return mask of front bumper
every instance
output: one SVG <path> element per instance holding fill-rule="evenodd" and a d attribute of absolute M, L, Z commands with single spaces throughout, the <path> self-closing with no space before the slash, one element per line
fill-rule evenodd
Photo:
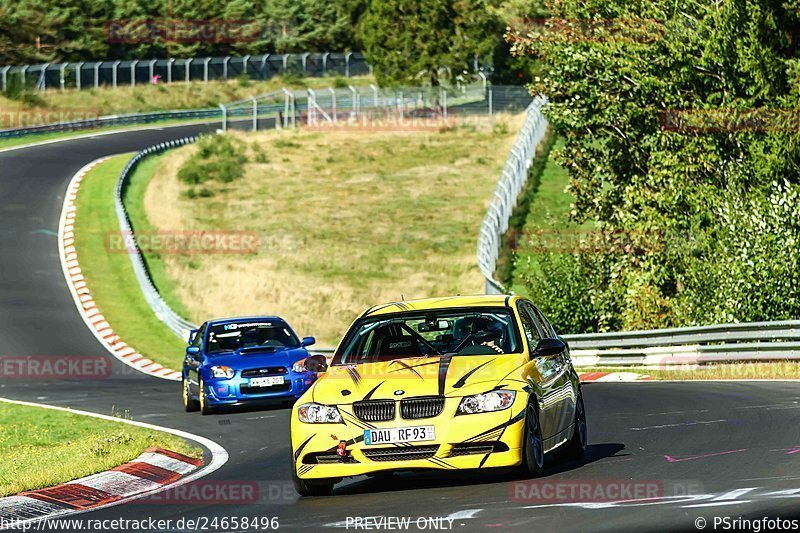
<path fill-rule="evenodd" d="M 518 393 L 515 403 L 508 409 L 496 412 L 454 416 L 461 397 L 447 398 L 441 415 L 433 418 L 406 420 L 398 418 L 393 421 L 365 423 L 354 416 L 350 405 L 338 405 L 345 422 L 337 424 L 310 424 L 299 422 L 295 408 L 292 414 L 292 433 L 293 457 L 298 478 L 309 479 L 350 477 L 385 471 L 438 469 L 443 470 L 456 470 L 516 466 L 522 462 L 521 446 L 524 428 L 525 395 Z M 379 429 L 434 425 L 437 440 L 398 445 L 364 445 L 364 427 Z M 340 440 L 346 441 L 347 458 L 344 463 L 335 453 Z"/>
<path fill-rule="evenodd" d="M 289 372 L 285 377 L 285 384 L 266 387 L 250 387 L 248 378 L 235 377 L 230 379 L 218 378 L 211 379 L 206 382 L 206 395 L 209 405 L 214 406 L 236 405 L 248 403 L 267 402 L 274 400 L 296 400 L 313 384 L 317 377 L 315 373 L 307 372 L 301 373 Z"/>

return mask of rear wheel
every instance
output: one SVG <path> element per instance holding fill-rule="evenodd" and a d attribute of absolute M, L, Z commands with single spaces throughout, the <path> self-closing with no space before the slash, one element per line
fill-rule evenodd
<path fill-rule="evenodd" d="M 213 408 L 208 404 L 208 400 L 203 379 L 199 377 L 199 407 L 202 415 L 208 415 L 213 412 Z"/>
<path fill-rule="evenodd" d="M 183 402 L 184 408 L 186 412 L 194 412 L 198 410 L 198 402 L 192 398 L 189 389 L 189 383 L 185 375 L 182 380 L 182 385 L 183 393 L 182 391 Z"/>
<path fill-rule="evenodd" d="M 579 393 L 576 403 L 576 408 L 574 425 L 575 429 L 572 437 L 565 447 L 565 455 L 570 458 L 581 459 L 585 456 L 587 445 L 587 428 L 585 411 L 582 397 Z"/>
<path fill-rule="evenodd" d="M 331 494 L 335 485 L 339 480 L 322 479 L 306 480 L 299 478 L 296 472 L 296 466 L 294 460 L 292 460 L 291 470 L 292 474 L 292 480 L 297 493 L 302 496 L 327 496 Z"/>
<path fill-rule="evenodd" d="M 523 473 L 531 477 L 538 477 L 542 475 L 544 468 L 544 445 L 538 411 L 535 402 L 535 398 L 532 398 L 526 409 L 525 428 L 523 440 L 523 460 L 521 465 Z"/>

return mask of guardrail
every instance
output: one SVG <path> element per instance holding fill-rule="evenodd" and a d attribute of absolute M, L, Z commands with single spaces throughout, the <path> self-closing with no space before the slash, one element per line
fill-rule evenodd
<path fill-rule="evenodd" d="M 114 199 L 116 212 L 121 233 L 125 240 L 125 249 L 131 260 L 135 275 L 145 299 L 158 318 L 172 331 L 181 338 L 187 341 L 189 330 L 196 329 L 196 325 L 178 315 L 162 298 L 151 279 L 132 229 L 131 222 L 122 199 L 130 178 L 138 165 L 143 159 L 151 155 L 160 153 L 168 149 L 185 145 L 195 142 L 199 137 L 189 137 L 158 144 L 140 151 L 131 158 L 123 169 L 118 179 Z"/>
<path fill-rule="evenodd" d="M 569 343 L 573 359 L 578 366 L 633 366 L 666 367 L 678 365 L 700 365 L 712 363 L 751 362 L 789 360 L 800 360 L 800 320 L 725 324 L 652 330 L 591 334 L 565 335 L 564 339 Z"/>
<path fill-rule="evenodd" d="M 528 107 L 525 122 L 515 142 L 498 182 L 485 217 L 480 228 L 477 253 L 479 268 L 486 281 L 486 292 L 492 294 L 501 294 L 507 291 L 494 277 L 502 236 L 508 229 L 509 219 L 516 204 L 517 198 L 528 177 L 528 170 L 535 155 L 536 149 L 545 135 L 548 122 L 543 114 L 543 109 L 547 102 L 546 96 L 536 96 Z"/>

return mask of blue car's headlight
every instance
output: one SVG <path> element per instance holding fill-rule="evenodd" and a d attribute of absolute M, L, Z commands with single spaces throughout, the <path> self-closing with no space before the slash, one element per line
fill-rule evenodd
<path fill-rule="evenodd" d="M 234 369 L 226 366 L 212 366 L 210 370 L 213 378 L 223 378 L 230 379 L 234 377 L 235 373 Z"/>
<path fill-rule="evenodd" d="M 307 403 L 302 405 L 298 409 L 298 417 L 301 422 L 308 423 L 342 423 L 342 418 L 336 406 L 328 406 L 315 403 Z"/>
<path fill-rule="evenodd" d="M 473 414 L 477 413 L 499 411 L 509 408 L 513 403 L 516 395 L 515 391 L 503 390 L 498 390 L 464 397 L 461 402 L 458 408 L 458 414 Z"/>

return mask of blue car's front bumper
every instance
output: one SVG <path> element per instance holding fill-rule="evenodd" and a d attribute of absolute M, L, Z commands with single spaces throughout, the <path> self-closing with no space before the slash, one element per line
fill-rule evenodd
<path fill-rule="evenodd" d="M 283 385 L 275 385 L 264 387 L 250 387 L 250 379 L 237 376 L 231 379 L 217 378 L 211 379 L 206 382 L 206 396 L 209 406 L 235 405 L 249 403 L 276 401 L 297 400 L 311 385 L 316 379 L 316 374 L 311 372 L 298 373 L 290 372 L 284 376 L 285 380 Z"/>

